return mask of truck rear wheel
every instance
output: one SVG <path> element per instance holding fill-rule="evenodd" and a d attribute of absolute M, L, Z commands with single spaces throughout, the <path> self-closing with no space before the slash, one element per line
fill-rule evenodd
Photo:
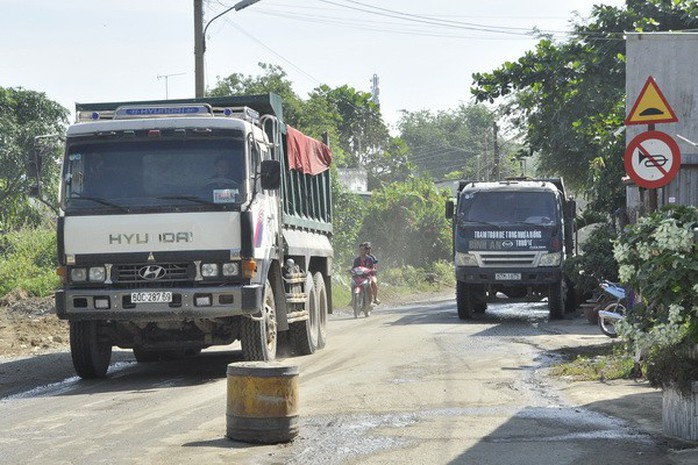
<path fill-rule="evenodd" d="M 555 320 L 563 318 L 566 302 L 567 287 L 564 279 L 562 279 L 558 282 L 550 285 L 548 291 L 548 306 L 550 318 Z"/>
<path fill-rule="evenodd" d="M 323 276 L 319 271 L 314 276 L 314 286 L 317 297 L 318 317 L 319 315 L 318 324 L 318 348 L 321 349 L 325 347 L 327 342 L 327 318 L 329 309 L 327 295 L 327 291 Z"/>
<path fill-rule="evenodd" d="M 458 281 L 456 291 L 457 309 L 459 318 L 462 320 L 470 320 L 474 311 L 472 290 L 468 284 Z"/>
<path fill-rule="evenodd" d="M 100 332 L 100 323 L 92 321 L 70 321 L 70 336 L 71 356 L 76 373 L 83 379 L 93 379 L 105 377 L 110 363 L 112 352 L 112 347 L 111 342 Z"/>
<path fill-rule="evenodd" d="M 319 330 L 319 317 L 316 292 L 312 274 L 307 274 L 305 286 L 307 296 L 305 306 L 308 313 L 308 319 L 289 324 L 292 343 L 297 354 L 302 355 L 308 355 L 314 353 L 318 346 Z"/>
<path fill-rule="evenodd" d="M 278 336 L 274 294 L 271 284 L 268 279 L 264 286 L 264 292 L 263 303 L 261 311 L 252 317 L 243 317 L 241 324 L 240 337 L 244 359 L 250 361 L 270 361 L 275 360 Z"/>

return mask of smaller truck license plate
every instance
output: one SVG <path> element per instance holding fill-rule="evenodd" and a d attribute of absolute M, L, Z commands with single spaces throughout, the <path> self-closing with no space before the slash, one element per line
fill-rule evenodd
<path fill-rule="evenodd" d="M 521 273 L 495 273 L 495 279 L 498 280 L 521 280 Z"/>
<path fill-rule="evenodd" d="M 172 292 L 131 292 L 131 303 L 168 303 L 172 302 Z"/>

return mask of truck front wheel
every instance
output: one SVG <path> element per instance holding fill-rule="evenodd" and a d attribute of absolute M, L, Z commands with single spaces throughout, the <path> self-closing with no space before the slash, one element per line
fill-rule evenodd
<path fill-rule="evenodd" d="M 550 285 L 548 291 L 548 306 L 550 318 L 555 320 L 562 319 L 565 309 L 567 293 L 567 286 L 565 280 L 562 279 L 558 282 Z"/>
<path fill-rule="evenodd" d="M 100 330 L 100 323 L 92 321 L 70 321 L 70 336 L 71 356 L 76 373 L 83 379 L 93 379 L 105 377 L 110 363 L 112 352 L 112 346 L 110 341 L 104 336 Z"/>
<path fill-rule="evenodd" d="M 240 337 L 244 359 L 250 361 L 270 361 L 275 360 L 278 337 L 277 327 L 276 312 L 273 289 L 268 279 L 264 287 L 264 292 L 263 305 L 261 311 L 252 317 L 243 317 L 241 324 Z"/>
<path fill-rule="evenodd" d="M 456 294 L 458 317 L 462 320 L 470 320 L 474 311 L 474 305 L 473 307 L 474 298 L 472 289 L 468 284 L 458 281 L 457 284 Z"/>

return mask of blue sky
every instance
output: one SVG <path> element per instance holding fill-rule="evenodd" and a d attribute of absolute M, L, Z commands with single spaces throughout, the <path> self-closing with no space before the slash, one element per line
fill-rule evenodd
<path fill-rule="evenodd" d="M 508 60 L 515 60 L 536 43 L 524 32 L 534 27 L 548 31 L 566 31 L 575 11 L 585 18 L 597 2 L 618 6 L 624 1 L 552 0 L 429 0 L 262 0 L 246 9 L 229 13 L 213 22 L 208 29 L 205 65 L 207 86 L 215 85 L 216 77 L 238 72 L 255 75 L 259 73 L 258 61 L 282 65 L 302 98 L 317 85 L 340 86 L 344 84 L 370 92 L 372 75 L 379 75 L 382 112 L 390 125 L 397 121 L 400 110 L 446 110 L 470 99 L 471 73 L 490 71 Z M 194 97 L 193 0 L 0 0 L 0 87 L 20 87 L 43 92 L 72 111 L 75 102 L 114 101 Z M 232 5 L 236 1 L 204 0 L 205 22 Z"/>

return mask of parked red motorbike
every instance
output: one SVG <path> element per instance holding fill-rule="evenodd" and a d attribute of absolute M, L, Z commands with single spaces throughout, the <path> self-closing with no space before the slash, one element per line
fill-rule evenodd
<path fill-rule="evenodd" d="M 371 283 L 371 269 L 359 266 L 351 269 L 350 273 L 352 277 L 351 288 L 351 303 L 354 313 L 354 317 L 358 318 L 362 310 L 367 318 L 369 316 L 372 308 L 369 290 Z"/>

